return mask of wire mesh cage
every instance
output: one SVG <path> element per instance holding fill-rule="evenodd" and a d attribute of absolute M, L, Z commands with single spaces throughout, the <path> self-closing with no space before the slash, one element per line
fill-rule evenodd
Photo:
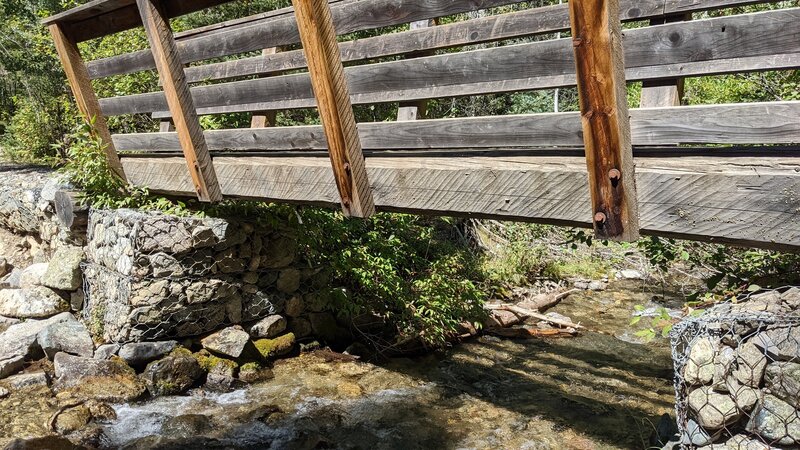
<path fill-rule="evenodd" d="M 793 287 L 739 297 L 713 307 L 700 316 L 685 320 L 675 326 L 671 335 L 675 371 L 676 413 L 681 437 L 680 448 L 761 450 L 775 448 L 800 449 L 800 289 Z"/>

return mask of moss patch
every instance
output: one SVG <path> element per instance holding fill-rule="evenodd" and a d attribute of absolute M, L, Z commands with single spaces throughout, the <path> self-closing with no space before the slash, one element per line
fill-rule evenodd
<path fill-rule="evenodd" d="M 201 368 L 207 372 L 211 372 L 220 365 L 224 367 L 219 367 L 220 369 L 224 368 L 230 370 L 235 370 L 240 366 L 235 361 L 223 358 L 213 355 L 204 349 L 192 355 L 198 362 Z"/>
<path fill-rule="evenodd" d="M 290 352 L 294 346 L 296 339 L 294 333 L 291 332 L 272 339 L 262 339 L 254 341 L 254 345 L 259 352 L 265 359 L 274 358 L 278 356 L 284 355 Z"/>

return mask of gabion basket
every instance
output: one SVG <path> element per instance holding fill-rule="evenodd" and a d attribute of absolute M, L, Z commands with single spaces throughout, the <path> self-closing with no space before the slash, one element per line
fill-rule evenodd
<path fill-rule="evenodd" d="M 671 332 L 673 359 L 675 369 L 676 413 L 681 438 L 679 447 L 687 449 L 800 449 L 800 289 L 792 287 L 737 298 L 715 306 L 700 316 L 682 321 Z"/>

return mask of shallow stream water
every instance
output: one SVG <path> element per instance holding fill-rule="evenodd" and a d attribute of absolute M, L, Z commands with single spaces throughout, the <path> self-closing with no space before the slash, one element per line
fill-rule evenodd
<path fill-rule="evenodd" d="M 275 379 L 228 394 L 204 394 L 200 391 L 182 397 L 165 397 L 139 404 L 115 405 L 118 420 L 104 428 L 109 448 L 195 448 L 304 449 L 327 448 L 362 449 L 640 449 L 652 446 L 651 438 L 662 414 L 673 414 L 672 370 L 668 343 L 663 339 L 640 344 L 630 321 L 635 305 L 679 307 L 679 296 L 646 290 L 640 282 L 613 283 L 607 291 L 574 293 L 553 309 L 592 329 L 575 338 L 537 339 L 509 339 L 484 336 L 426 357 L 393 359 L 381 365 L 339 360 L 321 352 L 279 361 L 274 368 Z"/>

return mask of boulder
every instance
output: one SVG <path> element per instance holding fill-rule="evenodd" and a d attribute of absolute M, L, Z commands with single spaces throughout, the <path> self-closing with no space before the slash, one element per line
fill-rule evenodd
<path fill-rule="evenodd" d="M 295 318 L 291 318 L 288 322 L 288 329 L 298 338 L 304 338 L 310 336 L 313 332 L 311 324 L 306 318 L 302 317 L 297 317 Z"/>
<path fill-rule="evenodd" d="M 119 344 L 111 343 L 113 344 L 107 344 L 101 345 L 95 350 L 94 359 L 109 359 L 113 356 L 115 356 L 121 348 Z"/>
<path fill-rule="evenodd" d="M 763 350 L 753 343 L 754 338 L 740 346 L 737 350 L 736 362 L 737 366 L 733 373 L 734 378 L 741 384 L 752 387 L 759 387 L 767 364 L 767 358 Z"/>
<path fill-rule="evenodd" d="M 777 362 L 768 365 L 766 369 L 765 376 L 766 386 L 773 395 L 797 408 L 800 408 L 800 363 L 790 362 Z"/>
<path fill-rule="evenodd" d="M 774 444 L 789 445 L 800 443 L 800 417 L 797 410 L 791 405 L 772 395 L 766 394 L 762 401 L 757 407 L 746 427 L 747 431 L 755 433 Z"/>
<path fill-rule="evenodd" d="M 241 366 L 238 376 L 240 380 L 246 383 L 255 383 L 261 381 L 270 379 L 274 377 L 274 375 L 271 369 L 263 367 L 257 363 L 248 363 Z"/>
<path fill-rule="evenodd" d="M 290 317 L 298 317 L 302 315 L 305 311 L 305 307 L 302 296 L 296 295 L 288 299 L 285 306 L 285 313 Z"/>
<path fill-rule="evenodd" d="M 79 405 L 65 410 L 56 416 L 54 423 L 54 427 L 57 432 L 64 435 L 74 432 L 86 426 L 91 419 L 91 413 L 88 406 L 84 404 Z"/>
<path fill-rule="evenodd" d="M 315 337 L 319 338 L 328 344 L 342 343 L 348 341 L 350 336 L 348 331 L 340 326 L 339 325 L 332 313 L 326 312 L 321 313 L 312 313 L 308 315 Z"/>
<path fill-rule="evenodd" d="M 0 257 L 0 278 L 1 278 L 8 274 L 14 268 L 8 262 L 6 258 Z"/>
<path fill-rule="evenodd" d="M 791 310 L 800 310 L 800 288 L 794 287 L 784 292 L 781 296 L 781 301 L 788 306 Z"/>
<path fill-rule="evenodd" d="M 733 398 L 728 395 L 715 392 L 708 386 L 703 386 L 692 391 L 688 397 L 688 403 L 690 408 L 696 415 L 696 419 L 699 425 L 709 431 L 718 430 L 737 421 L 741 417 L 742 413 L 738 408 Z"/>
<path fill-rule="evenodd" d="M 49 385 L 49 376 L 44 372 L 36 372 L 32 373 L 26 373 L 12 376 L 6 379 L 5 382 L 11 389 L 19 390 L 31 388 L 46 387 Z"/>
<path fill-rule="evenodd" d="M 16 356 L 21 356 L 27 359 L 33 359 L 41 356 L 42 352 L 37 340 L 38 334 L 50 325 L 61 322 L 77 321 L 70 313 L 65 312 L 44 320 L 30 320 L 12 326 L 0 335 L 0 360 L 9 359 Z"/>
<path fill-rule="evenodd" d="M 36 318 L 45 318 L 53 316 L 59 313 L 69 311 L 70 306 L 63 298 L 48 288 L 39 286 L 28 288 L 0 290 L 0 315 L 15 318 L 25 319 Z"/>
<path fill-rule="evenodd" d="M 58 352 L 63 352 L 77 356 L 88 357 L 92 357 L 94 352 L 94 344 L 89 332 L 82 322 L 75 321 L 55 323 L 47 327 L 38 334 L 38 342 L 47 357 L 52 360 Z"/>
<path fill-rule="evenodd" d="M 296 269 L 285 269 L 280 272 L 276 286 L 279 291 L 289 294 L 293 293 L 299 289 L 301 278 L 301 272 Z"/>
<path fill-rule="evenodd" d="M 23 271 L 18 268 L 13 268 L 9 274 L 8 274 L 0 280 L 0 289 L 17 289 L 21 287 L 20 283 L 22 278 Z"/>
<path fill-rule="evenodd" d="M 93 399 L 115 403 L 125 402 L 135 400 L 143 395 L 147 387 L 137 376 L 134 370 L 125 364 L 121 359 L 103 360 L 74 356 L 64 353 L 59 353 L 54 357 L 55 375 L 54 390 L 59 393 L 66 392 L 79 399 Z"/>
<path fill-rule="evenodd" d="M 4 359 L 0 359 L 0 380 L 7 377 L 22 370 L 24 365 L 24 356 L 11 356 Z"/>
<path fill-rule="evenodd" d="M 48 263 L 36 263 L 38 264 L 33 264 L 22 270 L 18 283 L 20 288 L 29 288 L 42 285 L 42 280 L 48 269 Z"/>
<path fill-rule="evenodd" d="M 745 301 L 731 305 L 731 311 L 735 313 L 771 313 L 776 314 L 781 312 L 781 295 L 776 291 L 770 291 L 751 296 Z"/>
<path fill-rule="evenodd" d="M 736 351 L 732 348 L 724 344 L 716 353 L 714 357 L 714 373 L 712 383 L 712 385 L 716 391 L 727 392 L 728 381 L 732 378 L 731 376 L 736 359 Z"/>
<path fill-rule="evenodd" d="M 743 434 L 737 434 L 729 439 L 725 444 L 725 450 L 773 450 L 774 448 L 758 440 L 752 439 Z"/>
<path fill-rule="evenodd" d="M 146 368 L 142 376 L 151 395 L 155 396 L 180 394 L 188 389 L 198 380 L 202 377 L 205 373 L 193 356 L 177 352 L 160 360 L 152 362 Z"/>
<path fill-rule="evenodd" d="M 173 351 L 178 345 L 177 341 L 164 341 L 162 342 L 149 342 L 129 343 L 121 346 L 118 353 L 119 357 L 126 361 L 130 366 L 143 366 L 164 356 Z"/>
<path fill-rule="evenodd" d="M 278 336 L 286 330 L 287 323 L 285 318 L 279 315 L 271 315 L 259 321 L 250 327 L 250 335 L 254 338 L 272 338 Z"/>
<path fill-rule="evenodd" d="M 12 318 L 1 316 L 0 317 L 0 333 L 4 332 L 6 330 L 12 326 L 17 324 L 20 323 L 20 319 Z"/>
<path fill-rule="evenodd" d="M 74 291 L 79 289 L 82 283 L 81 270 L 81 264 L 84 259 L 84 253 L 82 248 L 76 247 L 60 247 L 56 251 L 48 267 L 41 280 L 42 284 L 50 288 L 67 291 Z"/>
<path fill-rule="evenodd" d="M 233 364 L 216 364 L 208 373 L 204 387 L 207 390 L 218 392 L 229 392 L 243 385 L 236 377 L 236 372 L 239 365 Z"/>
<path fill-rule="evenodd" d="M 800 327 L 787 325 L 779 328 L 771 328 L 755 336 L 751 340 L 768 356 L 774 360 L 787 361 L 800 360 Z"/>
<path fill-rule="evenodd" d="M 215 353 L 237 358 L 241 355 L 250 340 L 250 335 L 239 326 L 234 326 L 226 328 L 207 337 L 201 340 L 201 343 L 205 349 Z"/>
<path fill-rule="evenodd" d="M 213 429 L 213 423 L 209 417 L 201 414 L 187 414 L 173 417 L 167 420 L 162 426 L 160 434 L 168 437 L 172 439 L 179 438 L 192 438 L 207 433 Z"/>
<path fill-rule="evenodd" d="M 684 380 L 689 386 L 704 385 L 712 382 L 715 372 L 715 366 L 714 362 L 717 350 L 719 346 L 718 342 L 708 337 L 698 337 L 693 340 L 689 347 L 688 356 L 684 369 Z"/>
<path fill-rule="evenodd" d="M 681 444 L 685 445 L 700 446 L 710 445 L 713 441 L 713 438 L 705 429 L 698 425 L 696 421 L 692 419 L 688 419 L 684 434 L 681 439 Z"/>
<path fill-rule="evenodd" d="M 295 342 L 295 335 L 292 333 L 288 333 L 273 339 L 261 339 L 254 342 L 255 346 L 263 358 L 268 359 L 287 354 L 293 349 Z"/>

